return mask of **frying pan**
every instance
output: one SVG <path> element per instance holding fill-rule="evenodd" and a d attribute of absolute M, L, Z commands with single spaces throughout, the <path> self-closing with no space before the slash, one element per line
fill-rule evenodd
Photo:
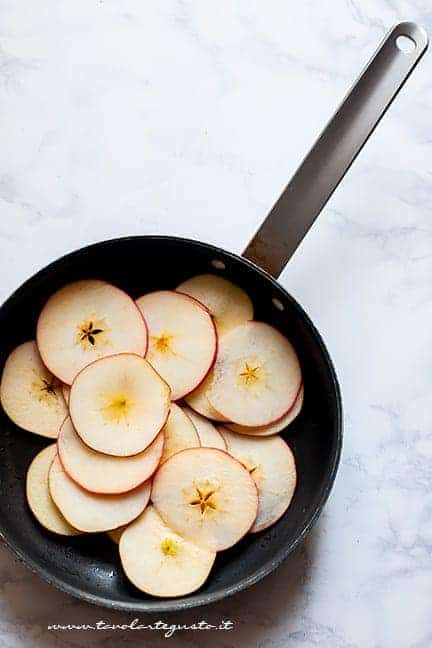
<path fill-rule="evenodd" d="M 303 539 L 318 517 L 327 499 L 336 475 L 342 444 L 342 416 L 340 391 L 331 359 L 318 332 L 300 305 L 277 283 L 276 279 L 395 96 L 427 48 L 427 35 L 414 23 L 401 23 L 392 29 L 309 153 L 243 254 L 238 256 L 202 242 L 166 236 L 142 236 L 110 240 L 78 250 L 52 263 L 23 284 L 0 309 L 0 368 L 15 345 L 34 337 L 37 317 L 47 297 L 67 282 L 96 277 L 112 282 L 134 296 L 158 289 L 173 288 L 188 277 L 205 272 L 218 273 L 243 287 L 253 299 L 257 319 L 270 323 L 291 339 L 300 357 L 304 377 L 305 397 L 303 412 L 284 434 L 295 454 L 299 477 L 297 489 L 289 510 L 274 526 L 260 534 L 247 536 L 239 545 L 219 555 L 208 581 L 198 592 L 181 598 L 160 600 L 141 594 L 126 580 L 120 567 L 117 550 L 105 535 L 60 538 L 43 530 L 31 515 L 25 501 L 25 474 L 30 461 L 48 441 L 19 429 L 0 411 L 0 533 L 5 542 L 22 562 L 53 586 L 90 603 L 131 612 L 159 612 L 179 610 L 211 603 L 251 586 L 275 569 Z"/>

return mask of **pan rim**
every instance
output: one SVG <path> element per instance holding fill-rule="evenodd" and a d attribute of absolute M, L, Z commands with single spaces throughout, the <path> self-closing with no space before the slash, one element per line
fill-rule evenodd
<path fill-rule="evenodd" d="M 84 589 L 69 584 L 57 577 L 53 577 L 47 569 L 21 551 L 5 533 L 0 518 L 0 538 L 18 561 L 53 587 L 82 601 L 104 608 L 126 612 L 151 613 L 174 612 L 206 606 L 239 593 L 253 586 L 277 569 L 280 565 L 303 541 L 317 521 L 328 499 L 333 487 L 341 457 L 343 433 L 342 395 L 333 362 L 319 332 L 299 302 L 290 295 L 271 275 L 249 260 L 212 244 L 184 237 L 165 235 L 133 235 L 102 240 L 68 252 L 57 258 L 25 280 L 0 306 L 0 312 L 7 308 L 10 303 L 33 282 L 41 279 L 48 273 L 55 271 L 55 266 L 62 263 L 67 258 L 80 256 L 93 250 L 121 242 L 145 240 L 166 242 L 175 241 L 200 247 L 215 254 L 222 254 L 236 262 L 240 262 L 264 277 L 289 301 L 291 306 L 296 309 L 305 325 L 311 332 L 318 345 L 330 377 L 335 405 L 334 431 L 335 435 L 334 450 L 326 472 L 325 484 L 311 514 L 305 520 L 300 532 L 292 543 L 279 548 L 271 560 L 267 562 L 250 575 L 241 579 L 233 585 L 223 587 L 217 591 L 206 594 L 199 592 L 185 598 L 164 600 L 156 599 L 133 602 L 120 601 L 89 593 Z"/>

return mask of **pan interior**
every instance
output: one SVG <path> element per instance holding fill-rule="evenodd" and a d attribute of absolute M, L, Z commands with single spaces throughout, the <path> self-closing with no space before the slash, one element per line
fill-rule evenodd
<path fill-rule="evenodd" d="M 64 590 L 97 604 L 133 611 L 162 611 L 179 609 L 207 603 L 244 588 L 268 573 L 292 550 L 321 510 L 333 482 L 341 447 L 341 417 L 339 392 L 331 363 L 319 336 L 302 309 L 276 282 L 244 260 L 211 246 L 196 242 L 168 237 L 132 237 L 96 244 L 62 258 L 37 274 L 16 291 L 0 310 L 0 366 L 1 370 L 10 351 L 18 344 L 34 337 L 37 317 L 44 303 L 53 292 L 68 282 L 84 278 L 96 278 L 110 281 L 135 297 L 156 289 L 171 289 L 187 278 L 205 272 L 213 272 L 232 280 L 245 289 L 255 305 L 255 318 L 273 325 L 292 340 L 301 360 L 305 389 L 304 411 L 284 435 L 295 455 L 299 475 L 297 489 L 289 510 L 273 527 L 257 535 L 250 535 L 232 549 L 221 553 L 206 584 L 196 593 L 179 599 L 157 600 L 139 592 L 127 581 L 120 567 L 117 546 L 104 534 L 61 539 L 42 529 L 28 510 L 25 497 L 25 478 L 27 468 L 35 454 L 50 442 L 20 430 L 0 410 L 0 474 L 2 486 L 0 490 L 0 529 L 6 541 L 24 561 L 50 582 Z"/>

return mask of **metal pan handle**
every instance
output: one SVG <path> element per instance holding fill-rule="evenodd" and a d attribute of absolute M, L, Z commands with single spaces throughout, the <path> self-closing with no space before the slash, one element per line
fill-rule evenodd
<path fill-rule="evenodd" d="M 273 276 L 278 277 L 321 211 L 393 100 L 428 47 L 428 36 L 422 28 L 411 22 L 401 22 L 391 30 L 345 98 L 304 160 L 263 223 L 254 236 L 243 253 L 244 257 L 254 262 Z"/>

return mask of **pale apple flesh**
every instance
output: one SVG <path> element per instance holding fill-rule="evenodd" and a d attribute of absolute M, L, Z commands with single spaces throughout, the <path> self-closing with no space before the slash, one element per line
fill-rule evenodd
<path fill-rule="evenodd" d="M 253 306 L 251 300 L 244 290 L 226 279 L 216 275 L 208 274 L 193 277 L 180 284 L 177 288 L 177 290 L 193 297 L 205 305 L 210 311 L 213 316 L 216 327 L 219 335 L 222 335 L 245 321 L 253 320 Z"/>
<path fill-rule="evenodd" d="M 120 556 L 123 568 L 129 580 L 140 590 L 153 596 L 162 597 L 171 597 L 184 596 L 199 589 L 205 582 L 214 563 L 216 552 L 196 544 L 171 530 L 163 521 L 155 509 L 150 505 L 139 518 L 134 522 L 122 533 L 119 545 Z"/>
<path fill-rule="evenodd" d="M 78 485 L 67 475 L 57 454 L 49 470 L 49 488 L 52 499 L 66 520 L 74 527 L 83 532 L 101 532 L 111 530 L 129 523 L 137 517 L 146 508 L 150 495 L 150 485 L 148 481 L 132 491 L 123 494 L 111 495 L 91 493 Z"/>
<path fill-rule="evenodd" d="M 219 551 L 229 548 L 237 542 L 249 531 L 255 520 L 258 508 L 258 497 L 255 483 L 246 468 L 226 452 L 212 448 L 193 448 L 175 454 L 162 465 L 154 476 L 151 496 L 153 504 L 165 523 L 179 535 L 214 551 Z"/>
<path fill-rule="evenodd" d="M 119 353 L 134 353 L 141 356 L 146 354 L 148 340 L 146 324 L 134 302 L 125 292 L 106 282 L 95 280 L 84 280 L 68 284 L 51 296 L 40 313 L 37 325 L 37 344 L 43 361 L 53 374 L 69 386 L 77 374 L 83 367 L 102 357 Z"/>
<path fill-rule="evenodd" d="M 295 491 L 297 479 L 295 462 L 293 454 L 286 442 L 279 435 L 263 438 L 240 435 L 221 427 L 219 429 L 225 439 L 229 453 L 244 465 L 254 480 L 257 486 L 259 503 L 257 517 L 249 532 L 255 533 L 265 529 L 274 523 L 283 515 L 290 505 Z"/>
<path fill-rule="evenodd" d="M 199 387 L 185 397 L 185 401 L 189 407 L 199 414 L 209 419 L 221 422 L 225 422 L 228 420 L 216 410 L 210 403 L 207 397 L 207 391 L 209 390 L 213 377 L 213 371 L 212 369 Z"/>
<path fill-rule="evenodd" d="M 67 408 L 63 397 L 60 383 L 43 364 L 35 342 L 29 341 L 18 346 L 9 354 L 4 367 L 0 387 L 0 399 L 3 409 L 12 421 L 24 430 L 49 438 L 57 438 L 60 425 L 67 415 Z"/>
<path fill-rule="evenodd" d="M 57 452 L 56 444 L 52 444 L 39 452 L 33 460 L 27 472 L 26 485 L 26 495 L 28 504 L 34 516 L 41 525 L 48 530 L 54 533 L 65 536 L 74 536 L 82 533 L 67 522 L 53 501 L 49 491 L 48 482 L 49 470 Z"/>
<path fill-rule="evenodd" d="M 189 418 L 194 426 L 199 437 L 200 443 L 201 446 L 226 450 L 226 445 L 222 436 L 214 425 L 204 417 L 199 414 L 188 407 L 183 407 L 183 411 Z"/>
<path fill-rule="evenodd" d="M 74 427 L 84 443 L 96 451 L 120 457 L 130 456 L 143 452 L 155 438 L 166 422 L 170 406 L 170 391 L 168 386 L 145 359 L 133 354 L 120 354 L 100 359 L 84 368 L 74 380 L 71 390 L 69 408 Z"/>
<path fill-rule="evenodd" d="M 58 441 L 58 451 L 61 462 L 65 470 L 72 479 L 83 488 L 94 493 L 111 494 L 123 493 L 131 490 L 148 480 L 157 468 L 161 458 L 164 444 L 164 433 L 160 432 L 155 439 L 142 453 L 129 457 L 119 457 L 101 453 L 94 450 L 85 444 L 81 439 L 74 428 L 69 416 L 64 422 L 60 430 Z"/>
<path fill-rule="evenodd" d="M 242 324 L 233 329 L 221 338 L 216 362 L 214 368 L 214 376 L 207 395 L 211 405 L 231 422 L 250 427 L 268 425 L 284 416 L 292 406 L 297 396 L 302 380 L 301 369 L 295 350 L 289 341 L 276 329 L 264 323 L 255 321 Z"/>
<path fill-rule="evenodd" d="M 173 291 L 157 291 L 143 296 L 136 301 L 145 319 L 149 330 L 149 346 L 147 359 L 170 386 L 173 400 L 181 399 L 200 385 L 213 365 L 217 349 L 217 336 L 215 327 L 208 310 L 193 298 Z"/>
<path fill-rule="evenodd" d="M 236 433 L 257 436 L 268 436 L 276 434 L 280 432 L 290 425 L 295 420 L 302 410 L 304 397 L 304 389 L 302 385 L 293 405 L 285 416 L 269 425 L 254 427 L 248 427 L 228 422 L 223 425 L 229 429 Z"/>
<path fill-rule="evenodd" d="M 172 403 L 167 421 L 163 429 L 162 433 L 164 437 L 163 452 L 160 462 L 163 462 L 175 453 L 188 448 L 197 447 L 201 445 L 199 437 L 194 425 L 190 419 L 177 404 Z"/>

